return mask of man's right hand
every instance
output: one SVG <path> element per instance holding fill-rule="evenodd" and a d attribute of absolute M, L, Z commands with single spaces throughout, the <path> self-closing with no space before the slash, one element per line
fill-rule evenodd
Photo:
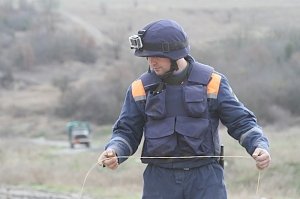
<path fill-rule="evenodd" d="M 102 165 L 111 169 L 116 169 L 118 166 L 118 159 L 116 154 L 114 150 L 111 149 L 107 149 L 109 150 L 105 150 L 99 157 L 98 160 L 98 164 L 101 165 Z"/>

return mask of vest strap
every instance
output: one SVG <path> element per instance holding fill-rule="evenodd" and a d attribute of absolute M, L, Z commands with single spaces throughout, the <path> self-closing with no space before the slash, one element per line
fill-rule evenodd
<path fill-rule="evenodd" d="M 213 73 L 212 73 L 210 82 L 208 83 L 207 88 L 207 96 L 208 98 L 217 99 L 218 94 L 221 81 L 221 76 L 219 74 Z"/>
<path fill-rule="evenodd" d="M 147 100 L 146 99 L 146 95 L 144 87 L 141 79 L 137 79 L 139 80 L 135 80 L 132 84 L 132 95 L 135 101 Z"/>
<path fill-rule="evenodd" d="M 221 77 L 219 74 L 213 73 L 212 73 L 210 82 L 208 83 L 207 88 L 207 96 L 208 98 L 217 99 L 218 94 L 221 81 Z M 132 95 L 135 101 L 147 100 L 146 99 L 146 95 L 144 87 L 141 79 L 138 79 L 132 83 Z"/>
<path fill-rule="evenodd" d="M 207 97 L 213 99 L 217 99 L 221 82 L 221 75 L 217 74 L 216 72 L 212 72 L 213 68 L 205 65 L 201 65 L 201 67 L 193 67 L 195 71 L 191 72 L 191 77 L 189 77 L 189 81 L 194 81 L 203 84 L 207 84 Z M 132 95 L 135 101 L 147 100 L 146 99 L 146 91 L 144 90 L 147 90 L 153 86 L 157 86 L 160 81 L 161 81 L 158 77 L 151 73 L 145 73 L 139 78 L 141 79 L 135 80 L 132 84 Z M 200 79 L 198 73 L 205 74 Z M 206 81 L 207 78 L 207 82 Z"/>

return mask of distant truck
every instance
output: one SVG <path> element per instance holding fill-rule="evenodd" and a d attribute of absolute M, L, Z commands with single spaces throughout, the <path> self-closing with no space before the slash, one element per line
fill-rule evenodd
<path fill-rule="evenodd" d="M 72 122 L 68 122 L 67 127 L 68 134 L 70 146 L 70 148 L 74 148 L 75 144 L 84 144 L 88 149 L 90 146 L 90 137 L 91 131 L 90 126 L 88 122 L 78 121 L 70 121 Z"/>

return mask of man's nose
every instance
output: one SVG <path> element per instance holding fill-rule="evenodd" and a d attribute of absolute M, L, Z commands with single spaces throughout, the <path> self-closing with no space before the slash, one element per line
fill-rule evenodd
<path fill-rule="evenodd" d="M 154 57 L 148 57 L 148 60 L 151 65 L 156 64 L 157 63 L 157 59 Z"/>

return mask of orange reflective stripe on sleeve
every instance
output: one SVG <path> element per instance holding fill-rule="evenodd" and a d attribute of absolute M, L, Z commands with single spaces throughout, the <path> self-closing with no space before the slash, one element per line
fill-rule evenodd
<path fill-rule="evenodd" d="M 135 101 L 145 100 L 146 99 L 146 95 L 143 84 L 141 80 L 137 80 L 133 82 L 132 85 L 132 95 Z"/>
<path fill-rule="evenodd" d="M 207 88 L 207 97 L 210 98 L 216 99 L 218 94 L 221 81 L 221 76 L 219 74 L 213 73 L 212 73 L 210 82 L 208 83 Z"/>

